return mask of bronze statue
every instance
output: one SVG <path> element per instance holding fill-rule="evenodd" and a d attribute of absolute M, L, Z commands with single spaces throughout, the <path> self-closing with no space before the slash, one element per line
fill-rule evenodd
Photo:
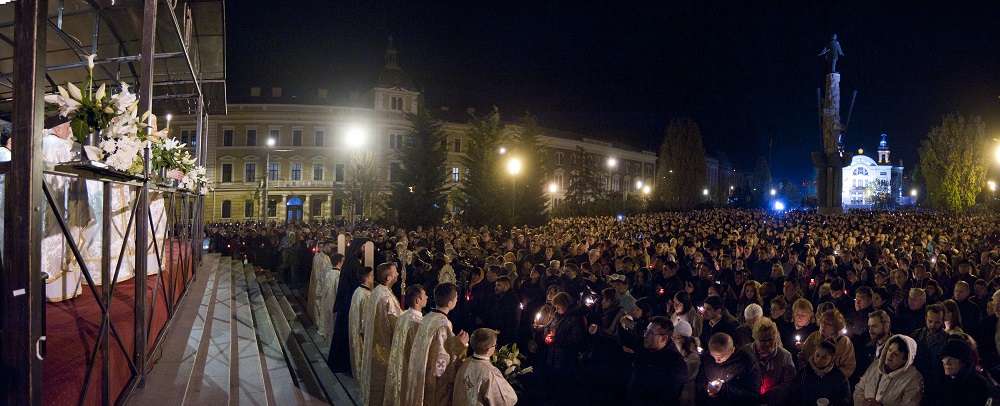
<path fill-rule="evenodd" d="M 831 73 L 836 73 L 836 64 L 839 56 L 844 56 L 838 41 L 837 40 L 837 36 L 835 33 L 832 38 L 825 48 L 817 56 L 824 56 L 827 62 L 831 63 Z"/>

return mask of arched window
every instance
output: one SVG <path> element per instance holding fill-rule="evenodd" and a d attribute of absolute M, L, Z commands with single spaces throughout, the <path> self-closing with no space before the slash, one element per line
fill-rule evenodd
<path fill-rule="evenodd" d="M 395 97 L 391 97 L 391 110 L 396 110 L 397 108 L 397 98 Z"/>

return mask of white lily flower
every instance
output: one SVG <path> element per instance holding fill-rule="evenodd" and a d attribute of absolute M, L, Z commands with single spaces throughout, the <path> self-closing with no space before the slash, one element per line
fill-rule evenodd
<path fill-rule="evenodd" d="M 66 89 L 61 86 L 57 86 L 57 88 L 58 94 L 62 96 L 62 97 L 69 98 L 69 94 L 67 93 Z"/>
<path fill-rule="evenodd" d="M 106 85 L 102 83 L 98 89 L 96 93 L 95 101 L 96 100 L 101 100 L 104 98 L 106 90 Z"/>
<path fill-rule="evenodd" d="M 72 99 L 77 100 L 82 100 L 83 98 L 82 94 L 80 89 L 72 83 L 67 83 L 67 87 L 69 92 L 69 95 Z"/>
<path fill-rule="evenodd" d="M 95 66 L 95 59 L 97 56 L 96 54 L 92 54 L 87 57 L 88 61 L 88 67 L 90 71 L 94 71 L 93 70 Z"/>
<path fill-rule="evenodd" d="M 45 94 L 43 98 L 45 103 L 55 104 L 59 103 L 59 99 L 60 95 L 58 94 Z"/>
<path fill-rule="evenodd" d="M 166 138 L 162 144 L 164 149 L 165 150 L 169 151 L 180 147 L 181 144 L 176 139 L 172 138 Z"/>
<path fill-rule="evenodd" d="M 505 370 L 504 375 L 510 375 L 514 370 L 514 366 L 510 366 Z"/>
<path fill-rule="evenodd" d="M 63 117 L 67 117 L 74 112 L 82 105 L 75 100 L 71 98 L 64 98 L 61 96 L 57 97 L 58 101 L 60 114 Z"/>

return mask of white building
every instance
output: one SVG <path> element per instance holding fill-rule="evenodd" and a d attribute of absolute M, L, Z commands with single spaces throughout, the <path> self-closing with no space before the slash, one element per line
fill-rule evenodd
<path fill-rule="evenodd" d="M 886 139 L 886 135 L 882 134 L 879 144 L 877 161 L 865 155 L 863 150 L 859 150 L 857 155 L 852 158 L 851 164 L 843 169 L 843 182 L 842 195 L 845 208 L 852 208 L 867 207 L 872 203 L 871 199 L 872 193 L 877 191 L 879 182 L 884 182 L 894 201 L 898 201 L 902 196 L 902 177 L 903 169 L 901 160 L 899 166 L 892 166 L 889 157 L 889 150 Z"/>

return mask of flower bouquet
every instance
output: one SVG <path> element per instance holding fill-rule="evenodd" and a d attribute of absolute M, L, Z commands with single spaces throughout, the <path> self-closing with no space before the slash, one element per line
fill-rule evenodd
<path fill-rule="evenodd" d="M 516 344 L 509 344 L 498 348 L 491 357 L 491 364 L 499 369 L 502 373 L 505 380 L 520 394 L 522 386 L 516 377 L 533 372 L 533 367 L 523 368 L 522 361 L 526 359 L 525 355 L 521 354 Z"/>
<path fill-rule="evenodd" d="M 62 116 L 70 119 L 70 126 L 77 141 L 84 146 L 100 146 L 100 152 L 85 155 L 92 159 L 101 161 L 113 169 L 135 175 L 142 175 L 144 171 L 143 150 L 150 148 L 150 171 L 154 172 L 163 169 L 164 177 L 177 180 L 182 188 L 203 193 L 207 192 L 205 168 L 194 164 L 194 159 L 176 139 L 169 138 L 167 129 L 157 129 L 157 118 L 148 111 L 139 118 L 137 95 L 129 91 L 129 84 L 121 83 L 119 92 L 115 93 L 102 84 L 94 91 L 93 72 L 95 55 L 89 55 L 88 60 L 88 76 L 80 88 L 69 82 L 65 87 L 57 86 L 58 94 L 46 95 L 45 101 Z"/>

